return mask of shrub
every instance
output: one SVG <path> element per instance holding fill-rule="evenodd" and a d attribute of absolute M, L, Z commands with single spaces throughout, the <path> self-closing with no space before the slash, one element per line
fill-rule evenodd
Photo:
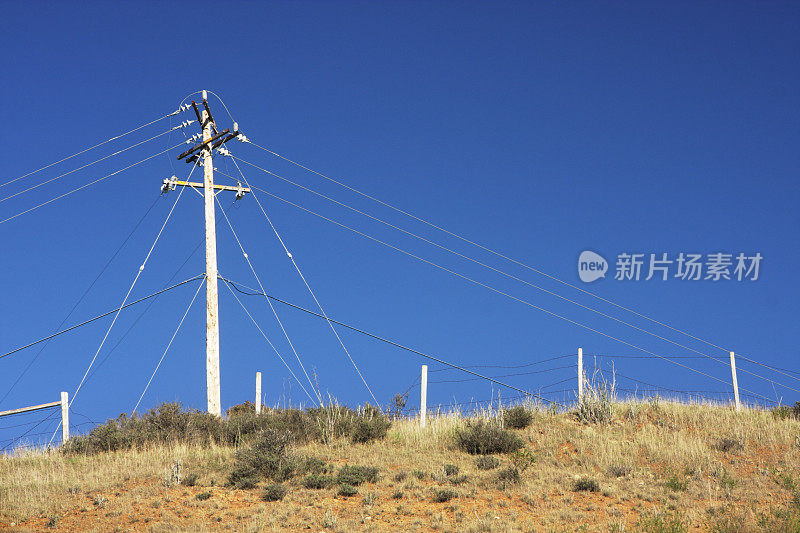
<path fill-rule="evenodd" d="M 336 482 L 340 484 L 354 485 L 357 486 L 365 482 L 373 483 L 377 482 L 378 468 L 365 466 L 352 466 L 344 465 L 339 471 L 336 477 Z"/>
<path fill-rule="evenodd" d="M 283 499 L 287 493 L 287 488 L 280 484 L 271 484 L 266 486 L 262 494 L 261 499 L 264 501 L 271 502 L 278 501 Z"/>
<path fill-rule="evenodd" d="M 665 483 L 665 486 L 670 489 L 677 492 L 683 492 L 687 490 L 689 482 L 685 479 L 682 479 L 675 475 L 671 475 Z"/>
<path fill-rule="evenodd" d="M 520 482 L 521 478 L 521 474 L 519 470 L 511 467 L 506 467 L 498 472 L 498 479 L 502 482 L 507 483 L 511 483 L 515 484 Z"/>
<path fill-rule="evenodd" d="M 531 425 L 533 421 L 533 415 L 531 411 L 523 406 L 519 405 L 505 410 L 502 412 L 504 426 L 509 428 L 516 429 L 523 429 Z"/>
<path fill-rule="evenodd" d="M 448 478 L 449 482 L 454 485 L 460 485 L 466 483 L 469 479 L 468 475 L 463 474 L 462 475 L 458 475 Z"/>
<path fill-rule="evenodd" d="M 782 405 L 772 409 L 772 415 L 781 420 L 789 418 L 788 419 L 800 420 L 800 401 L 798 401 L 792 406 L 786 406 Z"/>
<path fill-rule="evenodd" d="M 490 470 L 499 467 L 499 461 L 496 457 L 489 455 L 485 455 L 476 458 L 476 467 L 480 470 Z"/>
<path fill-rule="evenodd" d="M 726 453 L 742 449 L 743 447 L 739 440 L 734 438 L 721 438 L 711 447 L 717 450 Z"/>
<path fill-rule="evenodd" d="M 365 443 L 384 438 L 391 423 L 379 409 L 368 404 L 356 410 L 340 405 L 333 400 L 323 407 L 309 410 L 310 416 L 315 420 L 319 430 L 320 440 L 324 443 L 330 443 L 340 438 L 346 438 L 355 443 Z"/>
<path fill-rule="evenodd" d="M 404 471 L 400 471 L 395 474 L 393 478 L 395 482 L 400 482 L 404 481 L 407 477 L 408 476 L 408 472 Z"/>
<path fill-rule="evenodd" d="M 197 482 L 199 476 L 195 473 L 189 473 L 191 474 L 187 474 L 181 481 L 181 484 L 185 486 L 195 486 Z"/>
<path fill-rule="evenodd" d="M 616 399 L 616 391 L 614 382 L 609 383 L 603 378 L 601 374 L 596 373 L 594 377 L 584 383 L 584 393 L 574 414 L 577 420 L 586 423 L 609 423 L 613 418 L 613 405 Z"/>
<path fill-rule="evenodd" d="M 394 491 L 391 497 L 391 498 L 396 500 L 398 499 L 402 499 L 404 496 L 404 494 L 402 490 L 398 490 Z"/>
<path fill-rule="evenodd" d="M 229 476 L 229 484 L 235 487 L 245 488 L 244 486 L 251 488 L 258 480 L 268 478 L 279 482 L 287 480 L 293 476 L 297 468 L 297 461 L 288 455 L 286 450 L 289 443 L 289 434 L 272 429 L 267 429 L 260 433 L 258 438 L 250 447 L 238 450 L 236 454 L 236 465 Z"/>
<path fill-rule="evenodd" d="M 350 484 L 341 484 L 337 492 L 337 495 L 345 497 L 350 497 L 358 494 L 358 489 Z"/>
<path fill-rule="evenodd" d="M 335 484 L 336 480 L 331 476 L 327 476 L 316 474 L 310 474 L 303 479 L 302 483 L 305 488 L 318 490 L 323 489 L 330 487 Z"/>
<path fill-rule="evenodd" d="M 629 475 L 633 470 L 632 466 L 625 464 L 614 464 L 609 466 L 608 471 L 611 476 L 616 477 L 623 477 Z"/>
<path fill-rule="evenodd" d="M 680 513 L 676 512 L 646 514 L 640 518 L 636 525 L 638 531 L 645 533 L 683 533 L 687 531 L 687 526 L 679 514 Z"/>
<path fill-rule="evenodd" d="M 451 489 L 444 488 L 446 489 L 435 489 L 432 497 L 432 501 L 438 503 L 444 503 L 449 501 L 457 497 L 458 493 Z"/>
<path fill-rule="evenodd" d="M 578 492 L 582 491 L 595 492 L 599 492 L 600 488 L 598 482 L 593 479 L 580 479 L 575 482 L 573 487 L 573 491 Z"/>
<path fill-rule="evenodd" d="M 418 479 L 419 480 L 424 480 L 427 475 L 425 471 L 419 470 L 414 470 L 413 473 L 414 477 Z"/>
<path fill-rule="evenodd" d="M 522 448 L 524 444 L 521 438 L 512 432 L 500 428 L 495 424 L 479 420 L 474 422 L 469 420 L 465 427 L 456 431 L 455 438 L 457 447 L 470 454 L 477 455 L 486 455 L 498 453 L 508 453 Z"/>
<path fill-rule="evenodd" d="M 443 469 L 445 476 L 454 476 L 458 474 L 460 470 L 458 466 L 451 464 L 445 464 L 443 468 Z"/>
<path fill-rule="evenodd" d="M 203 493 L 198 493 L 195 497 L 197 500 L 202 501 L 210 499 L 212 495 L 211 492 L 201 492 Z"/>

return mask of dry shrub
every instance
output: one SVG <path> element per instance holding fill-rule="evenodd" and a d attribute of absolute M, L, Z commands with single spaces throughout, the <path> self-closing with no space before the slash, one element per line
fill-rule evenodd
<path fill-rule="evenodd" d="M 464 427 L 455 432 L 456 447 L 472 455 L 486 455 L 498 453 L 508 453 L 518 450 L 524 446 L 522 439 L 512 432 L 502 429 L 497 424 L 480 420 L 475 421 L 468 421 Z"/>

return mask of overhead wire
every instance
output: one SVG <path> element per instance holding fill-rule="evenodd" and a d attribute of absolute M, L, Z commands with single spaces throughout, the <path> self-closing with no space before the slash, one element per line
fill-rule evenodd
<path fill-rule="evenodd" d="M 442 270 L 464 280 L 485 288 L 553 316 L 603 336 L 654 356 L 691 371 L 731 386 L 731 383 L 694 368 L 651 351 L 639 346 L 576 321 L 500 290 L 434 262 L 397 247 L 316 212 L 285 199 L 258 187 L 250 185 L 250 189 L 255 189 L 279 200 L 353 232 L 361 236 Z"/>
<path fill-rule="evenodd" d="M 375 202 L 455 238 L 515 264 L 533 272 L 618 308 L 683 335 L 713 347 L 727 352 L 734 351 L 692 334 L 686 331 L 663 322 L 587 290 L 545 272 L 470 239 L 402 209 L 313 169 L 254 142 L 248 138 L 244 138 L 245 142 L 289 163 L 294 165 L 359 195 Z M 756 361 L 744 355 L 736 355 L 741 358 L 779 372 L 776 367 Z"/>
<path fill-rule="evenodd" d="M 7 222 L 56 201 L 88 187 L 105 180 L 133 167 L 152 159 L 182 145 L 184 143 L 180 143 L 176 145 L 127 166 L 121 169 L 89 182 L 85 184 L 37 205 L 4 219 L 0 220 L 0 224 Z"/>
<path fill-rule="evenodd" d="M 244 304 L 235 293 L 228 282 L 225 277 L 219 276 L 223 281 L 252 322 L 284 365 L 312 402 L 321 407 L 323 406 L 321 399 L 315 399 L 305 388 L 302 382 L 296 376 L 294 372 L 268 337 Z"/>
<path fill-rule="evenodd" d="M 233 157 L 232 159 L 242 179 L 247 185 L 251 189 L 251 193 L 257 204 L 294 267 L 316 304 L 322 314 L 325 318 L 331 330 L 335 336 L 370 395 L 377 406 L 380 404 L 355 361 L 340 336 L 333 324 L 327 317 L 327 314 L 292 255 L 289 251 L 278 231 L 251 187 L 247 179 L 236 161 Z"/>
<path fill-rule="evenodd" d="M 269 307 L 277 321 L 299 364 L 311 388 L 317 396 L 319 405 L 323 406 L 323 400 L 320 391 L 316 389 L 308 374 L 302 361 L 282 321 L 270 300 L 266 298 Z M 216 196 L 214 198 L 217 202 L 224 217 L 239 247 L 242 254 L 259 286 L 265 292 L 260 279 L 250 259 L 249 254 L 245 251 L 244 247 L 227 214 Z"/>
<path fill-rule="evenodd" d="M 183 323 L 206 280 L 204 276 L 187 307 L 167 345 L 146 385 L 135 406 L 132 411 L 132 413 L 136 413 L 139 406 L 162 363 L 165 357 L 177 335 Z"/>
<path fill-rule="evenodd" d="M 231 157 L 234 161 L 238 160 L 274 177 L 304 190 L 403 233 L 506 277 L 522 283 L 550 295 L 646 334 L 679 347 L 698 354 L 703 358 L 707 358 L 724 365 L 730 367 L 730 361 L 715 357 L 618 318 L 609 314 L 571 299 L 478 260 L 435 242 L 335 199 L 279 175 L 267 169 L 231 154 Z M 795 389 L 767 377 L 742 368 L 742 372 L 800 393 L 800 389 Z M 775 370 L 799 382 L 800 378 Z"/>
<path fill-rule="evenodd" d="M 485 268 L 567 302 L 622 324 L 629 327 L 680 347 L 699 354 L 720 363 L 730 365 L 725 360 L 716 358 L 640 327 L 552 291 L 466 255 L 412 232 L 363 211 L 295 182 L 239 157 L 231 155 L 234 160 L 238 160 L 279 179 L 327 200 L 403 233 Z"/>
<path fill-rule="evenodd" d="M 4 183 L 0 185 L 0 189 L 21 179 L 52 167 L 53 166 L 87 152 L 127 135 L 135 132 L 166 118 L 179 114 L 181 109 L 178 110 L 146 123 L 133 129 L 119 135 L 117 135 L 97 144 L 56 161 L 38 169 L 27 173 Z"/>
<path fill-rule="evenodd" d="M 69 175 L 84 169 L 95 164 L 103 161 L 157 138 L 167 134 L 173 130 L 168 130 L 150 138 L 118 151 L 86 164 L 50 179 L 32 186 L 0 199 L 0 203 L 4 202 L 25 193 L 55 181 Z"/>
<path fill-rule="evenodd" d="M 136 284 L 148 261 L 154 249 L 173 213 L 183 193 L 183 188 L 182 188 L 166 217 L 158 233 L 142 263 L 139 267 L 133 281 L 122 302 L 121 307 L 116 313 L 100 343 L 82 378 L 75 391 L 71 396 L 67 407 L 71 407 L 82 387 L 92 367 L 116 322 L 121 311 Z M 187 180 L 190 179 L 193 172 L 197 165 L 193 165 Z M 55 436 L 55 431 L 50 440 L 51 442 Z"/>
<path fill-rule="evenodd" d="M 337 320 L 331 318 L 327 319 L 338 325 L 409 352 L 413 353 L 419 356 L 462 371 L 464 372 L 535 398 L 544 399 L 531 392 L 525 390 L 467 369 L 463 367 L 417 350 L 367 331 Z M 241 294 L 253 296 L 265 296 L 270 299 L 319 318 L 326 318 L 321 314 L 310 310 L 298 305 L 263 292 L 259 292 L 255 289 L 226 278 L 220 277 L 224 281 L 229 284 Z M 251 292 L 242 291 L 239 286 L 246 288 Z"/>
<path fill-rule="evenodd" d="M 89 285 L 84 291 L 66 315 L 56 327 L 54 331 L 58 331 L 75 311 L 110 265 L 130 239 L 151 211 L 158 201 L 160 197 L 156 197 L 153 202 L 139 219 L 120 245 L 117 248 Z M 46 348 L 49 342 L 44 345 L 28 363 L 11 386 L 0 399 L 0 405 L 5 400 Z"/>
<path fill-rule="evenodd" d="M 143 297 L 119 307 L 113 309 L 65 329 L 22 346 L 0 355 L 0 359 L 12 355 L 32 346 L 51 339 L 115 313 L 119 311 L 155 297 L 161 294 L 198 279 L 205 275 L 198 275 L 160 290 L 147 296 Z"/>

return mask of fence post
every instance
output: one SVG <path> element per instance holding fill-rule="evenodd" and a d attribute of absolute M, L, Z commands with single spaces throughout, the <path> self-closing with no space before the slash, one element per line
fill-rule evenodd
<path fill-rule="evenodd" d="M 421 388 L 420 411 L 420 423 L 423 428 L 426 426 L 426 414 L 427 392 L 427 377 L 428 365 L 422 365 L 421 372 Z"/>
<path fill-rule="evenodd" d="M 584 389 L 584 382 L 583 359 L 583 352 L 582 348 L 578 348 L 578 399 L 581 403 L 583 399 Z"/>
<path fill-rule="evenodd" d="M 739 395 L 737 376 L 736 368 L 735 363 L 735 355 L 732 350 L 730 353 L 730 360 L 732 376 L 732 381 L 734 392 L 735 403 L 737 411 L 741 411 L 741 407 Z"/>
<path fill-rule="evenodd" d="M 257 415 L 261 413 L 261 372 L 256 372 L 255 393 L 255 412 Z"/>
<path fill-rule="evenodd" d="M 61 404 L 62 426 L 62 443 L 68 442 L 69 438 L 69 411 L 68 392 L 61 391 Z"/>

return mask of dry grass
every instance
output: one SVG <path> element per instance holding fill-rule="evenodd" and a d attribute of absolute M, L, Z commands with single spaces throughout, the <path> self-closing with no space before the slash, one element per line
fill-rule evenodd
<path fill-rule="evenodd" d="M 571 531 L 583 523 L 589 530 L 618 531 L 653 530 L 672 519 L 698 530 L 741 531 L 793 531 L 794 517 L 800 516 L 800 462 L 800 422 L 780 419 L 763 410 L 734 411 L 727 406 L 681 404 L 663 401 L 643 403 L 625 402 L 613 404 L 611 421 L 591 424 L 579 421 L 574 415 L 529 405 L 534 423 L 522 430 L 515 430 L 537 461 L 513 483 L 502 481 L 499 473 L 510 465 L 510 457 L 501 456 L 499 469 L 480 470 L 472 456 L 454 449 L 454 433 L 465 424 L 465 417 L 455 412 L 429 417 L 428 427 L 420 428 L 416 420 L 396 420 L 384 440 L 367 444 L 351 444 L 343 440 L 303 445 L 293 451 L 299 455 L 316 457 L 338 469 L 345 464 L 376 466 L 380 472 L 378 482 L 361 485 L 357 496 L 336 497 L 337 487 L 307 490 L 298 478 L 287 483 L 288 493 L 282 501 L 262 502 L 263 482 L 258 490 L 238 491 L 221 486 L 233 467 L 234 448 L 175 445 L 86 457 L 37 452 L 23 452 L 0 459 L 0 528 L 14 523 L 33 530 L 45 529 L 50 522 L 55 531 L 128 529 L 147 531 L 220 530 L 227 526 L 244 531 L 300 530 L 305 528 L 332 531 L 415 529 L 420 530 L 499 531 Z M 196 486 L 164 487 L 164 470 L 180 458 L 185 472 L 197 474 Z M 601 491 L 573 491 L 577 483 L 595 481 Z M 447 464 L 458 466 L 458 475 L 448 475 Z M 437 501 L 437 495 L 447 490 L 450 501 Z M 482 414 L 501 423 L 496 411 Z M 200 493 L 211 493 L 206 500 L 197 500 Z"/>

